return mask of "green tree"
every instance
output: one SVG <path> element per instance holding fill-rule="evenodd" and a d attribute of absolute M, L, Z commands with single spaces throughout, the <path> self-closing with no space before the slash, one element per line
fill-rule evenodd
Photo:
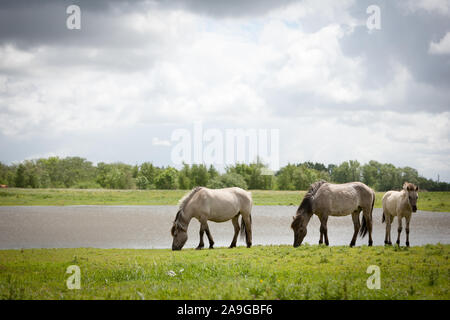
<path fill-rule="evenodd" d="M 177 178 L 178 174 L 176 169 L 171 167 L 167 167 L 167 168 L 161 171 L 158 175 L 155 180 L 155 182 L 157 189 L 177 189 Z"/>
<path fill-rule="evenodd" d="M 133 170 L 131 166 L 126 164 L 120 163 L 107 164 L 103 163 L 99 163 L 97 166 L 98 170 L 96 182 L 104 188 L 117 189 L 129 189 L 134 188 L 135 184 L 132 175 Z"/>
<path fill-rule="evenodd" d="M 214 179 L 210 180 L 207 186 L 208 187 L 214 189 L 230 187 L 239 187 L 243 189 L 247 189 L 248 188 L 247 184 L 245 180 L 241 175 L 234 172 L 229 172 L 231 173 L 226 173 L 220 176 L 216 176 Z"/>
<path fill-rule="evenodd" d="M 19 188 L 24 188 L 25 186 L 25 167 L 23 164 L 19 164 L 17 168 L 15 179 L 15 186 Z"/>

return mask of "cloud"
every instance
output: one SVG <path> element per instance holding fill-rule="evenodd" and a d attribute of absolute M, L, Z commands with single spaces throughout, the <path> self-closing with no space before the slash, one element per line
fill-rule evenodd
<path fill-rule="evenodd" d="M 445 54 L 450 54 L 450 32 L 447 32 L 445 36 L 438 42 L 431 42 L 429 48 L 429 53 L 432 54 L 440 55 Z"/>
<path fill-rule="evenodd" d="M 168 140 L 160 139 L 156 137 L 153 137 L 152 140 L 152 145 L 157 146 L 171 146 L 171 142 Z"/>
<path fill-rule="evenodd" d="M 431 13 L 443 15 L 450 15 L 450 0 L 408 0 L 407 2 L 406 0 L 406 5 L 409 10 L 413 12 L 415 12 L 419 10 L 423 10 L 429 13 Z"/>
<path fill-rule="evenodd" d="M 434 53 L 446 51 L 449 24 L 436 10 L 440 5 L 405 8 L 397 3 L 382 5 L 382 29 L 369 33 L 365 25 L 368 1 L 300 1 L 250 1 L 240 5 L 233 1 L 191 1 L 79 2 L 82 13 L 82 30 L 74 31 L 65 29 L 65 2 L 47 1 L 42 7 L 33 5 L 31 10 L 20 1 L 2 3 L 0 13 L 0 147 L 6 151 L 0 160 L 9 161 L 42 154 L 82 155 L 93 161 L 127 161 L 132 163 L 152 160 L 161 165 L 170 164 L 170 145 L 170 132 L 176 128 L 189 127 L 196 121 L 202 121 L 206 127 L 221 129 L 232 128 L 281 129 L 280 163 L 311 160 L 328 163 L 355 158 L 362 162 L 372 159 L 415 167 L 433 178 L 436 170 L 450 179 L 448 129 L 450 90 L 450 70 L 442 66 L 449 63 L 448 56 Z M 428 15 L 418 14 L 425 9 Z"/>

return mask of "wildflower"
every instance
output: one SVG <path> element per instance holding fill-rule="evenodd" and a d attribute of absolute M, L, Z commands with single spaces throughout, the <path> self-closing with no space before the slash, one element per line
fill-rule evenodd
<path fill-rule="evenodd" d="M 171 276 L 172 277 L 176 276 L 176 274 L 173 270 L 169 270 L 167 273 L 167 275 Z"/>

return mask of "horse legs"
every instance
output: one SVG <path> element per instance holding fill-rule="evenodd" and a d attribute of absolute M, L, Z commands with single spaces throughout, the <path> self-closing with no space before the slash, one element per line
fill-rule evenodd
<path fill-rule="evenodd" d="M 384 214 L 386 226 L 385 241 L 385 245 L 392 245 L 390 234 L 391 234 L 391 222 L 392 224 L 391 216 L 390 214 L 386 214 L 386 212 L 382 213 Z"/>
<path fill-rule="evenodd" d="M 320 246 L 323 242 L 323 230 L 322 225 L 321 223 L 320 230 L 320 235 L 319 244 Z"/>
<path fill-rule="evenodd" d="M 320 237 L 319 244 L 322 244 L 323 242 L 323 236 L 325 239 L 325 243 L 328 247 L 329 244 L 327 232 L 327 224 L 328 216 L 321 216 L 320 223 L 321 221 L 320 232 Z"/>
<path fill-rule="evenodd" d="M 406 222 L 406 229 L 405 227 L 406 235 L 406 245 L 408 248 L 410 244 L 409 243 L 409 227 L 411 216 L 408 216 L 405 218 Z"/>
<path fill-rule="evenodd" d="M 203 238 L 204 232 L 206 232 L 208 238 L 209 244 L 209 248 L 212 249 L 214 244 L 209 228 L 209 227 L 206 221 L 202 221 L 204 222 L 199 222 L 201 223 L 199 235 L 200 235 L 200 241 L 198 247 L 195 249 L 199 250 L 203 248 L 204 247 L 204 243 Z"/>
<path fill-rule="evenodd" d="M 240 230 L 239 223 L 238 218 L 239 220 L 239 214 L 232 219 L 232 223 L 234 227 L 234 236 L 231 245 L 230 244 L 229 248 L 233 248 L 236 247 L 236 244 L 238 236 Z"/>
<path fill-rule="evenodd" d="M 246 234 L 246 240 L 247 248 L 250 248 L 252 245 L 252 224 L 250 212 L 249 214 L 243 214 L 241 213 L 243 221 L 244 221 Z"/>
<path fill-rule="evenodd" d="M 207 235 L 209 243 L 209 249 L 213 249 L 214 242 L 210 232 L 209 227 L 206 221 L 205 225 L 206 225 L 205 231 Z"/>
<path fill-rule="evenodd" d="M 356 212 L 352 213 L 352 218 L 354 226 L 354 232 L 350 245 L 350 247 L 353 247 L 355 245 L 358 232 L 359 232 L 360 226 L 359 213 L 361 212 Z"/>
<path fill-rule="evenodd" d="M 202 222 L 201 222 L 199 234 L 200 238 L 200 240 L 199 244 L 196 249 L 199 250 L 203 248 L 204 246 L 203 236 L 205 231 L 205 224 Z"/>
<path fill-rule="evenodd" d="M 396 242 L 399 247 L 400 245 L 400 236 L 402 229 L 402 217 L 400 216 L 396 217 L 398 218 L 398 235 L 397 242 Z"/>
<path fill-rule="evenodd" d="M 392 245 L 392 241 L 391 232 L 392 223 L 394 223 L 394 218 L 396 217 L 389 215 L 389 229 L 388 238 L 389 236 L 388 243 L 390 245 Z"/>

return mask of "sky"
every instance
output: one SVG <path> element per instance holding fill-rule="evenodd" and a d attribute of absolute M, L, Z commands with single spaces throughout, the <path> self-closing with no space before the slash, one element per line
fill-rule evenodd
<path fill-rule="evenodd" d="M 424 177 L 450 182 L 450 0 L 380 1 L 323 0 L 285 1 L 260 0 L 88 1 L 0 1 L 0 161 L 8 164 L 30 159 L 53 156 L 80 156 L 94 162 L 123 162 L 135 165 L 149 160 L 157 165 L 177 165 L 172 152 L 182 140 L 174 140 L 174 132 L 188 132 L 194 149 L 196 127 L 225 139 L 227 130 L 278 131 L 276 151 L 279 165 L 308 161 L 337 164 L 347 160 L 358 160 L 361 164 L 371 160 L 416 168 Z M 366 11 L 371 4 L 379 8 L 379 28 L 369 28 L 367 22 L 373 15 Z M 74 17 L 67 8 L 74 4 L 80 8 L 80 29 L 67 28 Z M 201 148 L 207 148 L 209 139 L 202 135 Z"/>

